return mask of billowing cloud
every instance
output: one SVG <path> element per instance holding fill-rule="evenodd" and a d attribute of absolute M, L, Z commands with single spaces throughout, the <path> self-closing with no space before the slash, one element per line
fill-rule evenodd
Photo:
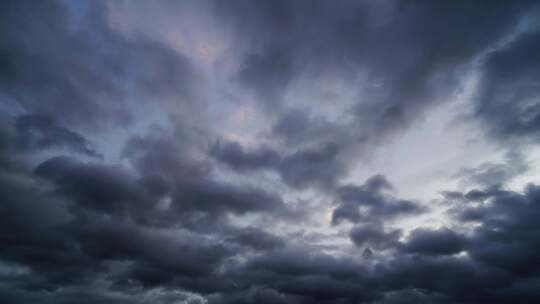
<path fill-rule="evenodd" d="M 392 186 L 383 175 L 377 175 L 370 177 L 362 186 L 346 185 L 341 187 L 337 190 L 339 203 L 333 212 L 332 221 L 335 225 L 344 219 L 354 223 L 362 221 L 371 222 L 378 222 L 401 215 L 414 214 L 421 213 L 423 208 L 411 201 L 394 198 L 394 197 L 386 191 L 392 189 Z"/>
<path fill-rule="evenodd" d="M 328 304 L 465 303 L 536 303 L 540 301 L 540 188 L 538 180 L 539 72 L 539 5 L 534 1 L 387 1 L 248 1 L 124 2 L 5 1 L 0 4 L 0 303 L 207 304 L 241 303 Z"/>
<path fill-rule="evenodd" d="M 339 179 L 346 176 L 346 169 L 344 164 L 339 158 L 339 146 L 334 143 L 330 143 L 316 148 L 311 148 L 300 150 L 290 154 L 280 155 L 278 152 L 267 147 L 262 147 L 252 151 L 246 151 L 241 145 L 236 142 L 219 142 L 213 146 L 209 153 L 218 160 L 239 171 L 266 169 L 277 171 L 285 184 L 295 188 L 305 188 L 310 186 L 314 186 L 324 188 L 334 188 Z"/>
<path fill-rule="evenodd" d="M 465 249 L 466 242 L 466 238 L 447 228 L 436 230 L 417 229 L 412 232 L 407 243 L 403 249 L 405 252 L 430 255 L 441 255 L 456 254 Z"/>
<path fill-rule="evenodd" d="M 537 28 L 518 35 L 510 42 L 502 48 L 491 53 L 487 56 L 480 87 L 480 99 L 475 111 L 475 115 L 484 122 L 492 133 L 496 136 L 504 139 L 513 138 L 528 140 L 537 140 L 535 134 L 538 127 L 538 106 L 537 97 L 539 93 L 538 82 L 539 74 L 534 64 L 528 64 L 539 60 L 538 55 L 540 47 L 540 34 Z"/>

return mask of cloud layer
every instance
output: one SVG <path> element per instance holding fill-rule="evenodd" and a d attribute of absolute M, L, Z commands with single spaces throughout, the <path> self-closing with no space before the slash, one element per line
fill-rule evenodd
<path fill-rule="evenodd" d="M 0 303 L 192 303 L 366 303 L 379 304 L 432 303 L 534 303 L 540 301 L 540 187 L 538 164 L 540 84 L 540 6 L 534 1 L 387 1 L 209 1 L 151 2 L 4 1 L 0 6 L 0 225 Z"/>

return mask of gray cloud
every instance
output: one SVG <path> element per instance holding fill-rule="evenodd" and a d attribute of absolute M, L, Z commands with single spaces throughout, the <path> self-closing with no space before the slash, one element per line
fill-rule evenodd
<path fill-rule="evenodd" d="M 400 230 L 394 230 L 389 232 L 385 232 L 382 228 L 375 225 L 366 225 L 362 226 L 356 226 L 351 229 L 350 234 L 351 239 L 354 243 L 356 245 L 360 247 L 369 246 L 366 248 L 385 249 L 396 246 L 398 241 L 401 234 Z"/>
<path fill-rule="evenodd" d="M 409 253 L 414 253 L 430 255 L 442 255 L 457 254 L 466 248 L 466 238 L 447 228 L 443 228 L 436 230 L 417 229 L 412 232 L 406 244 L 402 250 Z"/>
<path fill-rule="evenodd" d="M 495 136 L 505 141 L 514 138 L 527 141 L 529 140 L 538 141 L 535 135 L 538 128 L 538 97 L 540 93 L 537 81 L 539 77 L 538 71 L 532 63 L 539 61 L 538 55 L 540 48 L 540 35 L 537 28 L 533 28 L 521 34 L 506 46 L 491 53 L 487 56 L 480 86 L 479 101 L 474 114 L 487 125 L 488 130 Z"/>
<path fill-rule="evenodd" d="M 338 205 L 334 210 L 332 216 L 332 223 L 337 224 L 342 221 L 345 220 L 355 223 L 362 221 L 375 223 L 396 217 L 402 215 L 414 215 L 422 212 L 423 208 L 411 201 L 398 199 L 386 192 L 393 188 L 383 175 L 375 175 L 366 180 L 364 184 L 359 186 L 353 185 L 346 185 L 339 188 L 337 192 Z"/>
<path fill-rule="evenodd" d="M 210 149 L 209 154 L 218 160 L 237 170 L 246 171 L 260 169 L 270 169 L 278 172 L 284 183 L 292 187 L 302 189 L 310 186 L 319 187 L 326 189 L 330 189 L 334 188 L 339 179 L 345 176 L 347 171 L 344 164 L 339 158 L 339 146 L 333 143 L 329 143 L 320 147 L 303 149 L 289 154 L 280 154 L 276 151 L 270 148 L 264 147 L 251 151 L 247 151 L 239 144 L 235 142 L 219 142 Z"/>
<path fill-rule="evenodd" d="M 0 303 L 190 303 L 394 304 L 399 303 L 539 303 L 540 188 L 535 181 L 519 190 L 523 181 L 534 177 L 538 126 L 538 23 L 534 19 L 539 5 L 533 1 L 372 2 L 366 1 L 210 1 L 181 4 L 159 2 L 143 5 L 145 15 L 130 32 L 130 20 L 118 17 L 141 9 L 141 4 L 113 5 L 104 2 L 38 1 L 3 1 L 0 11 L 0 236 Z M 503 162 L 490 161 L 498 150 L 474 164 L 475 153 L 444 163 L 444 171 L 463 168 L 455 178 L 456 185 L 449 192 L 444 176 L 425 186 L 425 193 L 442 193 L 437 201 L 420 192 L 421 200 L 401 199 L 396 190 L 424 180 L 432 161 L 405 151 L 412 146 L 431 151 L 423 138 L 395 137 L 405 131 L 415 133 L 415 123 L 426 119 L 428 129 L 433 125 L 430 111 L 462 97 L 454 116 L 461 118 L 471 107 L 470 121 L 461 120 L 479 142 L 502 145 L 507 153 Z M 370 166 L 370 153 L 385 161 L 394 145 L 411 158 L 405 166 L 415 172 L 394 175 L 392 158 L 382 167 Z M 471 68 L 479 82 L 469 98 L 462 96 Z M 424 227 L 425 221 L 442 228 Z M 362 184 L 357 176 L 370 176 Z"/>
<path fill-rule="evenodd" d="M 219 142 L 214 145 L 209 152 L 210 155 L 225 163 L 234 169 L 242 171 L 246 170 L 265 169 L 273 168 L 279 165 L 282 157 L 275 151 L 265 146 L 253 151 L 246 151 L 238 142 L 232 142 L 226 141 L 224 142 Z"/>
<path fill-rule="evenodd" d="M 16 123 L 16 127 L 18 134 L 19 141 L 18 145 L 21 149 L 28 150 L 32 150 L 43 149 L 51 147 L 64 147 L 80 153 L 95 157 L 101 157 L 90 147 L 90 143 L 80 134 L 63 127 L 55 125 L 51 117 L 43 115 L 25 115 L 17 118 Z"/>
<path fill-rule="evenodd" d="M 486 162 L 472 168 L 462 168 L 457 176 L 462 178 L 465 183 L 477 184 L 486 187 L 492 187 L 507 183 L 513 178 L 524 173 L 529 169 L 529 165 L 522 152 L 518 151 L 515 149 L 506 153 L 504 161 L 501 163 Z"/>
<path fill-rule="evenodd" d="M 194 75 L 188 60 L 162 45 L 143 38 L 127 39 L 119 35 L 110 28 L 105 15 L 103 2 L 87 6 L 76 4 L 67 5 L 59 1 L 44 1 L 35 6 L 29 1 L 4 3 L 2 11 L 2 30 L 0 43 L 2 72 L 1 81 L 2 92 L 16 100 L 16 106 L 28 112 L 48 115 L 63 123 L 99 128 L 109 124 L 115 126 L 129 124 L 133 114 L 130 107 L 134 101 L 127 98 L 130 94 L 154 95 L 179 94 L 185 99 L 192 93 L 190 82 Z"/>
<path fill-rule="evenodd" d="M 380 87 L 355 106 L 359 125 L 350 126 L 373 131 L 357 136 L 380 136 L 388 132 L 394 132 L 407 125 L 424 112 L 425 108 L 435 104 L 442 91 L 449 92 L 458 87 L 460 67 L 474 59 L 475 55 L 488 48 L 517 26 L 520 14 L 524 12 L 531 6 L 532 2 L 522 1 L 511 7 L 501 0 L 486 6 L 480 2 L 472 4 L 465 1 L 455 1 L 451 3 L 413 3 L 397 1 L 382 7 L 379 12 L 367 3 L 347 2 L 337 5 L 320 2 L 268 2 L 250 3 L 243 0 L 226 4 L 217 4 L 217 14 L 233 24 L 233 34 L 242 35 L 247 54 L 244 58 L 239 78 L 243 85 L 258 92 L 259 96 L 275 110 L 282 102 L 282 95 L 294 81 L 310 72 L 309 77 L 315 79 L 324 73 L 336 75 L 341 78 L 352 78 L 357 70 L 367 71 L 371 78 L 380 79 Z M 250 11 L 252 15 L 248 19 L 243 15 L 243 11 Z M 467 27 L 471 31 L 461 31 Z"/>

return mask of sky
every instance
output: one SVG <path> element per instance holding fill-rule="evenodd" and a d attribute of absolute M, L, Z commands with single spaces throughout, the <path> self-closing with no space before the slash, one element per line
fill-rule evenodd
<path fill-rule="evenodd" d="M 0 5 L 0 303 L 13 304 L 182 304 L 272 303 L 281 304 L 462 304 L 540 303 L 540 5 L 538 1 L 319 0 L 67 1 L 4 1 Z"/>

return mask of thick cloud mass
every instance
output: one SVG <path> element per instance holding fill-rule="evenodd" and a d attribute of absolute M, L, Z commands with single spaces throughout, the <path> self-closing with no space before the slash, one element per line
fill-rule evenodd
<path fill-rule="evenodd" d="M 7 1 L 0 3 L 0 263 L 0 303 L 185 304 L 264 303 L 302 304 L 337 303 L 403 304 L 408 303 L 459 304 L 540 303 L 540 185 L 539 176 L 540 86 L 540 5 L 534 1 L 212 1 L 153 2 Z"/>
<path fill-rule="evenodd" d="M 360 221 L 371 222 L 378 222 L 404 214 L 413 213 L 420 213 L 422 208 L 410 201 L 397 199 L 386 193 L 386 190 L 392 189 L 392 185 L 386 180 L 384 176 L 378 175 L 369 178 L 362 186 L 346 185 L 337 189 L 339 204 L 334 210 L 331 221 L 335 224 L 343 220 L 348 220 L 355 223 Z"/>
<path fill-rule="evenodd" d="M 405 252 L 433 255 L 445 255 L 458 253 L 465 248 L 465 238 L 458 235 L 450 229 L 443 229 L 432 231 L 421 229 L 417 229 L 412 232 L 408 241 L 404 249 Z"/>

